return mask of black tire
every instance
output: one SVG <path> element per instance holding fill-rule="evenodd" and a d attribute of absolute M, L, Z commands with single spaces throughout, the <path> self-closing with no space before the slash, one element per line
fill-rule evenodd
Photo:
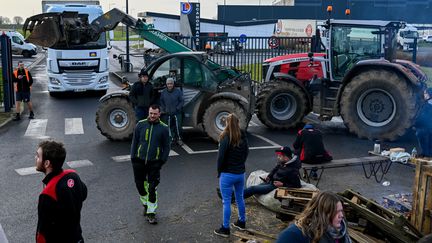
<path fill-rule="evenodd" d="M 345 124 L 351 132 L 362 138 L 385 140 L 393 141 L 403 135 L 412 126 L 419 108 L 418 99 L 418 95 L 405 79 L 392 72 L 384 70 L 368 70 L 353 78 L 349 84 L 344 88 L 340 102 L 341 114 Z"/>
<path fill-rule="evenodd" d="M 28 51 L 23 51 L 22 53 L 23 57 L 28 58 L 32 57 L 32 54 Z"/>
<path fill-rule="evenodd" d="M 136 123 L 136 119 L 134 111 L 132 106 L 130 102 L 124 97 L 114 97 L 106 100 L 100 104 L 96 113 L 96 119 L 97 127 L 101 132 L 102 135 L 106 136 L 109 140 L 119 141 L 128 140 L 132 138 L 134 130 Z"/>
<path fill-rule="evenodd" d="M 246 129 L 248 125 L 248 120 L 246 112 L 241 106 L 233 101 L 229 100 L 221 99 L 223 100 L 218 100 L 211 104 L 206 110 L 204 115 L 203 122 L 204 128 L 207 135 L 215 141 L 218 141 L 219 136 L 222 132 L 225 126 L 224 122 L 225 117 L 230 113 L 234 114 L 238 117 L 240 122 L 240 126 L 242 129 Z"/>
<path fill-rule="evenodd" d="M 306 95 L 301 88 L 294 84 L 283 80 L 272 80 L 261 85 L 260 92 L 258 93 L 257 104 L 257 108 L 258 112 L 257 115 L 260 121 L 268 127 L 274 129 L 286 129 L 294 127 L 300 124 L 309 110 L 309 103 Z"/>

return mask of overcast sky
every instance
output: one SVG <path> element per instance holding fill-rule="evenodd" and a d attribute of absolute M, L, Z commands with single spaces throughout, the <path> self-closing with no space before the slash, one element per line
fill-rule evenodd
<path fill-rule="evenodd" d="M 136 17 L 138 12 L 155 12 L 171 14 L 179 14 L 180 10 L 179 11 L 180 2 L 184 2 L 187 0 L 129 0 L 129 13 Z M 13 16 L 22 16 L 24 19 L 33 15 L 41 13 L 42 9 L 41 0 L 24 0 L 20 1 L 14 0 L 1 0 L 0 15 L 10 18 L 12 22 Z M 201 6 L 201 17 L 210 19 L 217 16 L 217 5 L 223 5 L 225 1 L 226 5 L 270 5 L 274 0 L 202 0 L 189 1 L 191 2 L 200 2 Z M 99 0 L 105 13 L 109 9 L 114 7 L 125 10 L 126 0 Z"/>

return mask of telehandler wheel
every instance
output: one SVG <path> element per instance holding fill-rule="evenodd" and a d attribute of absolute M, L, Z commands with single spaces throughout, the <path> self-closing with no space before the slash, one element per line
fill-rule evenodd
<path fill-rule="evenodd" d="M 96 113 L 96 118 L 97 128 L 101 131 L 102 135 L 106 136 L 109 140 L 119 141 L 131 139 L 133 135 L 133 133 L 136 123 L 135 113 L 131 104 L 126 98 L 118 97 L 114 97 L 107 100 L 101 103 Z"/>
<path fill-rule="evenodd" d="M 294 127 L 301 123 L 303 118 L 309 110 L 309 103 L 305 93 L 295 84 L 284 81 L 274 81 L 265 82 L 261 87 L 257 100 L 257 108 L 258 112 L 257 115 L 260 121 L 268 127 L 274 129 L 286 129 Z"/>
<path fill-rule="evenodd" d="M 343 91 L 340 103 L 341 113 L 345 124 L 351 132 L 362 138 L 386 140 L 393 141 L 404 134 L 412 126 L 419 108 L 417 101 L 418 95 L 408 83 L 407 81 L 393 72 L 382 70 L 368 70 L 353 78 Z"/>
<path fill-rule="evenodd" d="M 247 115 L 244 109 L 239 105 L 233 101 L 224 99 L 218 100 L 211 104 L 207 109 L 204 114 L 203 122 L 205 130 L 208 136 L 214 140 L 214 141 L 218 141 L 219 136 L 225 128 L 226 124 L 226 117 L 231 113 L 235 114 L 239 119 L 241 128 L 246 129 L 248 124 L 248 120 Z"/>

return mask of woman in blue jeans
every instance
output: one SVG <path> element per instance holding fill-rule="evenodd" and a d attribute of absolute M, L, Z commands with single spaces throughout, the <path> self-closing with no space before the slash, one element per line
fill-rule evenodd
<path fill-rule="evenodd" d="M 247 158 L 249 150 L 247 138 L 245 132 L 241 131 L 240 127 L 239 120 L 234 114 L 228 114 L 226 122 L 226 126 L 219 139 L 218 166 L 218 170 L 219 184 L 222 196 L 223 208 L 223 223 L 220 228 L 214 230 L 214 233 L 223 237 L 228 237 L 230 233 L 231 200 L 233 187 L 234 188 L 235 196 L 238 209 L 239 218 L 232 226 L 241 230 L 245 228 L 246 221 L 245 210 L 245 203 L 243 198 L 245 177 L 245 162 Z"/>

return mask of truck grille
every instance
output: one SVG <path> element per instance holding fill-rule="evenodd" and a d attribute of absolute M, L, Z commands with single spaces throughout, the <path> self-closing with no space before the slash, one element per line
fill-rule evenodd
<path fill-rule="evenodd" d="M 68 72 L 63 73 L 64 81 L 65 79 L 66 84 L 73 86 L 89 85 L 93 83 L 94 79 L 96 78 L 96 74 L 90 72 L 88 73 L 83 73 L 82 71 L 75 73 L 70 71 Z"/>

